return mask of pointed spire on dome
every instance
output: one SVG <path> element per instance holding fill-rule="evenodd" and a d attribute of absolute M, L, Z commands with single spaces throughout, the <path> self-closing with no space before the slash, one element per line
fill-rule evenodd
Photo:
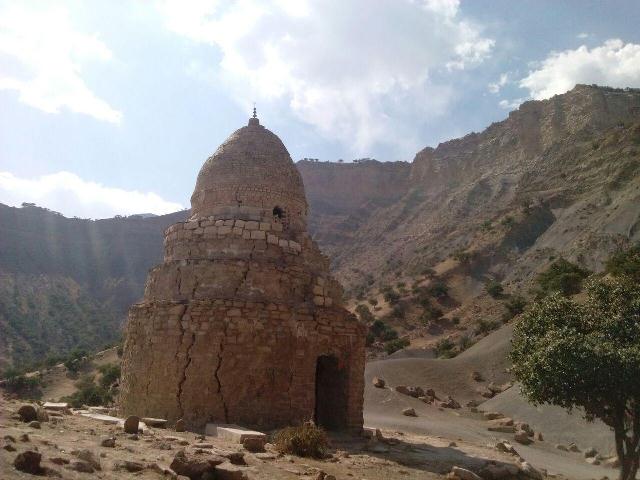
<path fill-rule="evenodd" d="M 257 117 L 256 105 L 254 101 L 253 114 L 252 118 L 249 119 L 249 123 L 248 124 L 249 126 L 256 125 L 256 126 L 259 125 L 259 121 Z"/>

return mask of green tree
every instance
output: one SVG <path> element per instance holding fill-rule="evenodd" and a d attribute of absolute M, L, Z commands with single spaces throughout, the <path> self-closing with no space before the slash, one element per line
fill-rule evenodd
<path fill-rule="evenodd" d="M 542 296 L 555 292 L 558 292 L 565 296 L 576 294 L 581 291 L 583 280 L 589 276 L 591 272 L 562 258 L 560 258 L 552 263 L 547 270 L 538 275 L 537 280 L 541 290 Z"/>
<path fill-rule="evenodd" d="M 627 276 L 633 278 L 636 282 L 640 282 L 640 242 L 627 250 L 622 250 L 612 255 L 606 263 L 606 272 L 616 276 Z"/>
<path fill-rule="evenodd" d="M 501 297 L 504 291 L 504 289 L 501 283 L 495 280 L 492 280 L 485 285 L 485 289 L 488 294 L 493 298 L 497 298 Z"/>
<path fill-rule="evenodd" d="M 555 404 L 567 409 L 582 408 L 587 420 L 600 419 L 614 431 L 616 450 L 621 465 L 620 480 L 631 480 L 635 478 L 640 461 L 640 285 L 629 278 L 595 278 L 587 283 L 587 301 L 583 304 L 579 304 L 556 293 L 537 303 L 523 314 L 515 327 L 511 356 L 514 376 L 521 382 L 523 394 L 534 404 Z"/>

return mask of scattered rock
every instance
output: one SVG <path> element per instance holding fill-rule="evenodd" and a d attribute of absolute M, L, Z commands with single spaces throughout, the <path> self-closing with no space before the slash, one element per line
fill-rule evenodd
<path fill-rule="evenodd" d="M 495 394 L 495 393 L 487 388 L 485 388 L 477 390 L 477 393 L 481 395 L 482 397 L 487 398 L 492 398 Z"/>
<path fill-rule="evenodd" d="M 584 451 L 584 457 L 587 458 L 596 457 L 596 456 L 598 453 L 596 449 L 592 447 L 590 447 Z"/>
<path fill-rule="evenodd" d="M 453 447 L 457 447 L 457 443 L 455 442 L 449 442 L 448 447 L 452 448 Z"/>
<path fill-rule="evenodd" d="M 504 440 L 499 441 L 501 442 L 496 443 L 495 447 L 496 449 L 505 453 L 513 454 L 514 455 L 518 455 L 517 451 L 514 448 L 510 443 Z"/>
<path fill-rule="evenodd" d="M 377 377 L 373 377 L 372 382 L 375 388 L 384 388 L 386 384 L 385 380 L 381 378 Z"/>
<path fill-rule="evenodd" d="M 205 457 L 188 454 L 183 450 L 179 450 L 176 454 L 170 466 L 171 469 L 179 475 L 183 475 L 188 477 L 192 480 L 198 480 L 206 473 L 213 473 L 216 466 L 225 462 L 226 458 L 216 455 L 208 455 Z"/>
<path fill-rule="evenodd" d="M 156 428 L 165 428 L 168 421 L 165 419 L 157 418 L 145 417 L 140 420 L 143 422 L 148 426 Z"/>
<path fill-rule="evenodd" d="M 543 480 L 543 475 L 540 471 L 536 469 L 527 462 L 526 461 L 521 463 L 519 468 L 521 473 L 526 476 L 535 480 Z"/>
<path fill-rule="evenodd" d="M 568 447 L 564 445 L 560 444 L 556 444 L 555 447 L 557 449 L 563 451 L 569 451 Z"/>
<path fill-rule="evenodd" d="M 578 453 L 581 451 L 578 446 L 574 443 L 571 443 L 568 448 L 569 450 L 569 451 Z"/>
<path fill-rule="evenodd" d="M 136 416 L 132 415 L 132 416 L 127 417 L 125 421 L 124 422 L 124 426 L 123 426 L 125 433 L 133 434 L 137 434 L 139 429 L 139 426 L 140 418 Z"/>
<path fill-rule="evenodd" d="M 490 426 L 488 427 L 488 431 L 498 432 L 503 433 L 514 433 L 517 431 L 516 430 L 515 426 L 510 426 L 506 425 L 502 426 L 500 425 L 496 425 L 498 426 Z"/>
<path fill-rule="evenodd" d="M 49 416 L 47 411 L 43 408 L 39 406 L 36 409 L 36 417 L 37 421 L 42 422 L 48 422 L 49 420 Z"/>
<path fill-rule="evenodd" d="M 514 439 L 514 440 L 524 445 L 528 445 L 532 443 L 533 441 L 529 435 L 525 430 L 519 430 L 515 432 Z"/>
<path fill-rule="evenodd" d="M 19 438 L 20 441 L 25 442 L 29 442 L 30 440 L 29 435 L 27 433 L 23 433 Z"/>
<path fill-rule="evenodd" d="M 484 419 L 487 420 L 492 420 L 497 419 L 504 418 L 504 415 L 500 413 L 496 412 L 485 412 L 483 415 Z"/>
<path fill-rule="evenodd" d="M 616 469 L 620 467 L 620 463 L 617 457 L 612 457 L 604 461 L 604 466 L 610 468 L 614 468 Z"/>
<path fill-rule="evenodd" d="M 42 458 L 40 453 L 30 450 L 28 450 L 18 454 L 15 459 L 13 464 L 16 469 L 23 472 L 32 474 L 37 475 L 42 473 L 43 469 L 40 464 Z"/>
<path fill-rule="evenodd" d="M 472 381 L 473 380 L 477 382 L 481 382 L 485 380 L 484 379 L 480 372 L 474 371 L 471 374 Z"/>
<path fill-rule="evenodd" d="M 92 465 L 88 462 L 84 461 L 75 461 L 70 463 L 70 465 L 66 468 L 80 472 L 85 473 L 93 473 L 96 471 L 95 470 Z"/>
<path fill-rule="evenodd" d="M 126 437 L 130 440 L 137 441 L 139 440 L 139 435 L 137 434 L 131 434 Z"/>
<path fill-rule="evenodd" d="M 466 403 L 466 406 L 470 408 L 477 407 L 482 403 L 477 400 L 474 399 Z"/>
<path fill-rule="evenodd" d="M 67 459 L 62 457 L 55 457 L 48 459 L 53 463 L 59 465 L 66 465 L 70 463 L 70 460 Z"/>
<path fill-rule="evenodd" d="M 175 426 L 175 431 L 178 432 L 184 432 L 185 430 L 186 429 L 184 420 L 181 418 L 177 420 Z"/>
<path fill-rule="evenodd" d="M 505 418 L 498 418 L 493 420 L 489 420 L 488 423 L 492 426 L 514 426 L 514 420 L 508 417 L 503 417 Z"/>
<path fill-rule="evenodd" d="M 456 466 L 454 466 L 451 471 L 451 473 L 461 480 L 483 480 L 480 476 L 473 472 L 469 470 Z"/>
<path fill-rule="evenodd" d="M 41 424 L 39 421 L 35 420 L 28 423 L 28 426 L 35 429 L 41 429 Z"/>
<path fill-rule="evenodd" d="M 499 480 L 507 478 L 511 478 L 515 477 L 519 473 L 519 469 L 516 465 L 510 464 L 491 464 L 486 465 L 480 473 L 481 477 L 487 480 Z"/>
<path fill-rule="evenodd" d="M 461 405 L 454 399 L 450 396 L 447 396 L 444 401 L 440 402 L 439 406 L 445 408 L 457 409 L 461 408 Z"/>
<path fill-rule="evenodd" d="M 409 387 L 402 385 L 400 385 L 395 387 L 395 391 L 402 394 L 409 395 Z"/>
<path fill-rule="evenodd" d="M 101 470 L 101 466 L 99 461 L 95 454 L 89 450 L 85 449 L 79 451 L 76 455 L 79 459 L 84 461 L 88 463 L 96 470 Z"/>
<path fill-rule="evenodd" d="M 405 416 L 417 417 L 417 415 L 414 409 L 412 408 L 406 408 L 402 410 L 402 414 Z"/>
<path fill-rule="evenodd" d="M 145 469 L 145 465 L 139 462 L 135 461 L 133 461 L 125 460 L 121 465 L 121 467 L 128 471 L 132 473 L 141 471 Z"/>
<path fill-rule="evenodd" d="M 17 412 L 20 417 L 21 421 L 25 422 L 25 423 L 37 420 L 37 411 L 35 407 L 29 404 L 25 404 L 20 407 Z"/>
<path fill-rule="evenodd" d="M 3 449 L 10 452 L 14 452 L 17 450 L 12 444 L 8 443 L 3 446 Z"/>
<path fill-rule="evenodd" d="M 221 464 L 220 464 L 215 467 L 215 478 L 221 480 L 242 480 L 248 478 L 242 468 L 230 463 L 226 462 Z"/>
<path fill-rule="evenodd" d="M 256 453 L 265 451 L 264 445 L 265 443 L 265 439 L 261 437 L 246 437 L 242 442 L 243 447 L 250 452 Z"/>
<path fill-rule="evenodd" d="M 600 465 L 600 460 L 595 457 L 589 457 L 585 459 L 586 462 L 593 465 Z"/>
<path fill-rule="evenodd" d="M 526 432 L 529 436 L 533 437 L 534 433 L 533 429 L 531 428 L 529 424 L 523 422 L 519 422 L 515 424 L 517 429 L 517 430 L 521 430 Z"/>
<path fill-rule="evenodd" d="M 111 448 L 115 447 L 116 443 L 116 441 L 115 437 L 105 437 L 101 439 L 100 445 L 103 447 Z"/>

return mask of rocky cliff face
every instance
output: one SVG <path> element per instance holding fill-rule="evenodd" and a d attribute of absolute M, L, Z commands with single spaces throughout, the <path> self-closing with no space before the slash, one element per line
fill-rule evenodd
<path fill-rule="evenodd" d="M 540 267 L 541 256 L 563 255 L 596 269 L 615 247 L 640 239 L 640 91 L 611 89 L 580 85 L 571 91 L 548 100 L 526 102 L 505 120 L 492 125 L 484 131 L 440 144 L 436 149 L 426 148 L 416 155 L 406 180 L 397 171 L 383 184 L 394 192 L 396 201 L 369 209 L 365 218 L 351 224 L 350 243 L 337 246 L 336 271 L 346 285 L 357 285 L 362 272 L 372 272 L 378 277 L 396 277 L 398 269 L 411 276 L 426 268 L 433 268 L 455 251 L 471 253 L 477 259 L 475 273 L 478 277 L 490 275 L 518 282 Z M 316 230 L 329 230 L 318 223 Z M 518 268 L 512 269 L 517 260 Z"/>

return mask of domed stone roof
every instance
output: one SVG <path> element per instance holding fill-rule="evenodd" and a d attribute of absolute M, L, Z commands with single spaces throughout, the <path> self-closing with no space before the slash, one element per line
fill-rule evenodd
<path fill-rule="evenodd" d="M 284 145 L 277 135 L 260 125 L 257 118 L 251 118 L 248 125 L 237 130 L 206 160 L 199 173 L 194 192 L 191 198 L 192 215 L 196 217 L 205 217 L 215 215 L 223 210 L 227 211 L 231 208 L 240 208 L 245 211 L 258 209 L 280 215 L 286 215 L 290 224 L 298 224 L 302 229 L 306 223 L 307 206 L 302 178 Z"/>

